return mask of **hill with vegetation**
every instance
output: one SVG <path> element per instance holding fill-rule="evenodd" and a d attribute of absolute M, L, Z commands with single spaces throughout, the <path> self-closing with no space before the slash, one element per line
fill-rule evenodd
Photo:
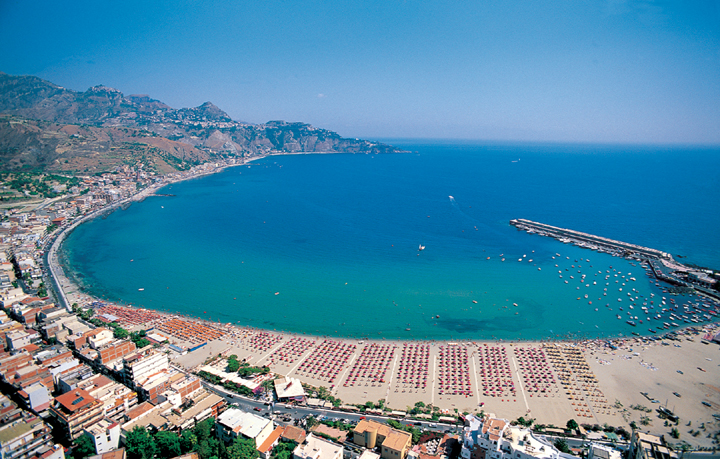
<path fill-rule="evenodd" d="M 272 121 L 262 124 L 252 124 L 233 120 L 222 110 L 210 102 L 191 108 L 175 109 L 147 95 L 125 95 L 118 90 L 100 85 L 81 92 L 70 90 L 33 76 L 14 76 L 0 72 L 0 170 L 10 171 L 27 170 L 81 174 L 109 171 L 121 164 L 138 165 L 161 174 L 186 169 L 198 164 L 222 158 L 239 157 L 245 158 L 269 154 L 296 153 L 384 153 L 401 152 L 397 148 L 377 142 L 344 138 L 334 132 L 298 122 Z"/>

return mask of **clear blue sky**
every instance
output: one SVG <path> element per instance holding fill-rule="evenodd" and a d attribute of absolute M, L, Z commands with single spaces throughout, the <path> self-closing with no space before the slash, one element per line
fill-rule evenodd
<path fill-rule="evenodd" d="M 246 1 L 54 1 L 0 0 L 0 70 L 12 74 L 32 74 L 77 91 L 102 83 L 128 94 L 148 94 L 174 107 L 190 107 L 210 100 L 236 119 L 258 123 L 276 119 L 308 122 L 350 137 L 383 138 L 397 137 L 540 141 L 720 144 L 720 1 L 524 0 L 422 1 L 418 0 Z"/>

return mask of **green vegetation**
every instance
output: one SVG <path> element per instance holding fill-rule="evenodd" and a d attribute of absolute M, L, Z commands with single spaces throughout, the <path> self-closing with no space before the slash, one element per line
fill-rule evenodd
<path fill-rule="evenodd" d="M 125 445 L 128 459 L 168 459 L 192 452 L 196 452 L 201 459 L 257 459 L 257 455 L 247 454 L 247 445 L 243 444 L 236 446 L 237 442 L 227 448 L 216 437 L 214 430 L 215 422 L 212 417 L 197 424 L 194 428 L 184 430 L 181 436 L 174 432 L 160 431 L 153 434 L 143 427 L 136 426 L 132 431 L 128 432 Z"/>
<path fill-rule="evenodd" d="M 285 440 L 281 440 L 272 451 L 271 459 L 291 459 L 293 455 L 293 451 L 297 445 L 297 443 L 293 441 Z"/>
<path fill-rule="evenodd" d="M 265 375 L 270 373 L 270 368 L 266 366 L 260 367 L 251 366 L 246 363 L 242 363 L 237 371 L 237 372 L 241 377 L 246 378 L 253 375 L 257 374 L 261 374 Z"/>
<path fill-rule="evenodd" d="M 568 453 L 569 454 L 571 452 L 565 439 L 563 438 L 559 438 L 555 440 L 554 445 L 558 450 L 564 453 Z"/>
<path fill-rule="evenodd" d="M 417 444 L 419 440 L 422 433 L 419 429 L 411 425 L 405 425 L 395 420 L 391 419 L 387 421 L 387 424 L 396 429 L 408 432 L 412 435 L 412 440 L 413 444 Z"/>
<path fill-rule="evenodd" d="M 130 338 L 132 342 L 134 342 L 137 348 L 142 348 L 151 344 L 149 340 L 145 338 L 146 336 L 146 330 L 140 330 L 135 332 L 130 333 Z"/>
<path fill-rule="evenodd" d="M 4 201 L 11 200 L 23 200 L 29 197 L 36 198 L 53 198 L 65 194 L 59 188 L 69 189 L 80 184 L 80 180 L 76 177 L 67 177 L 51 174 L 46 174 L 38 170 L 30 170 L 32 171 L 14 172 L 0 171 L 0 186 L 6 186 L 9 191 L 0 193 L 0 200 Z M 59 192 L 54 191 L 54 187 L 58 188 Z"/>
<path fill-rule="evenodd" d="M 196 373 L 198 376 L 209 382 L 213 384 L 220 385 L 229 390 L 242 395 L 249 396 L 253 396 L 253 391 L 248 387 L 222 378 L 218 376 L 208 372 L 202 370 Z"/>
<path fill-rule="evenodd" d="M 82 459 L 89 456 L 96 454 L 95 447 L 94 443 L 91 437 L 86 433 L 84 433 L 77 438 L 73 444 L 72 455 L 74 459 Z"/>
<path fill-rule="evenodd" d="M 535 421 L 535 419 L 531 418 L 526 419 L 523 417 L 519 417 L 516 421 L 517 424 L 522 426 L 525 427 L 531 427 Z"/>
<path fill-rule="evenodd" d="M 571 419 L 567 421 L 566 426 L 568 430 L 575 430 L 579 428 L 578 423 L 573 419 Z"/>
<path fill-rule="evenodd" d="M 227 365 L 227 372 L 231 373 L 236 372 L 237 372 L 240 367 L 240 363 L 237 359 L 237 355 L 233 354 L 228 358 Z"/>

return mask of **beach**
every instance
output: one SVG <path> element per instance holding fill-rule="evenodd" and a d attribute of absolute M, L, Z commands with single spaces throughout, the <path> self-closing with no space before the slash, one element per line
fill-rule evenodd
<path fill-rule="evenodd" d="M 709 446 L 711 441 L 702 434 L 691 438 L 688 431 L 715 422 L 711 415 L 720 411 L 720 396 L 715 381 L 720 381 L 720 354 L 717 344 L 703 344 L 695 333 L 681 332 L 679 342 L 667 340 L 651 342 L 641 338 L 613 339 L 611 349 L 607 340 L 564 341 L 434 340 L 393 340 L 326 337 L 258 329 L 145 309 L 109 304 L 84 293 L 59 271 L 56 253 L 62 235 L 57 238 L 49 257 L 52 272 L 71 304 L 94 308 L 97 314 L 110 314 L 130 330 L 145 329 L 165 335 L 172 344 L 188 349 L 207 344 L 184 355 L 171 352 L 173 363 L 198 372 L 207 359 L 219 355 L 235 355 L 255 366 L 268 365 L 275 374 L 294 377 L 314 387 L 326 387 L 346 404 L 363 404 L 382 400 L 387 407 L 404 412 L 418 402 L 438 407 L 448 414 L 485 411 L 510 420 L 523 416 L 536 419 L 537 423 L 562 427 L 571 418 L 582 424 L 629 428 L 632 421 L 642 430 L 668 436 L 670 431 L 657 416 L 655 410 L 660 404 L 674 410 L 681 420 L 681 439 L 696 445 Z M 652 421 L 647 426 L 640 423 L 645 415 Z M 652 411 L 630 408 L 639 404 Z M 221 360 L 214 370 L 221 371 L 224 365 Z M 205 311 L 197 310 L 195 315 L 202 317 Z M 717 325 L 703 326 L 716 331 Z M 561 275 L 556 282 L 565 285 Z M 509 324 L 518 319 L 509 317 Z"/>

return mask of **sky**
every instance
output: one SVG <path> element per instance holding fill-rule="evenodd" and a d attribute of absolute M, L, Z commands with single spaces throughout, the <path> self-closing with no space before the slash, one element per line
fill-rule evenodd
<path fill-rule="evenodd" d="M 0 0 L 0 71 L 11 74 L 34 75 L 79 92 L 101 83 L 129 94 L 147 94 L 176 108 L 193 107 L 210 100 L 237 120 L 258 123 L 274 120 L 300 121 L 336 131 L 345 137 L 465 139 L 516 141 L 689 144 L 720 145 L 720 1 L 589 0 L 474 0 L 465 2 L 440 0 L 292 1 L 275 0 L 201 1 L 192 0 L 107 2 Z"/>

